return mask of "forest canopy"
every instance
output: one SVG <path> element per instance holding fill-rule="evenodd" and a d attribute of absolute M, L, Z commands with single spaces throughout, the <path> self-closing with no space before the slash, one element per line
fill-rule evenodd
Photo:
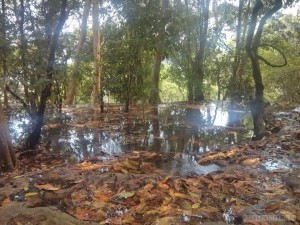
<path fill-rule="evenodd" d="M 254 134 L 260 140 L 265 134 L 263 118 L 266 101 L 288 104 L 299 104 L 300 86 L 299 62 L 299 20 L 298 1 L 290 1 L 275 0 L 271 1 L 253 0 L 226 1 L 222 0 L 144 0 L 108 1 L 87 0 L 83 1 L 63 0 L 7 1 L 1 0 L 0 46 L 1 50 L 0 61 L 1 97 L 5 108 L 9 108 L 9 102 L 21 103 L 35 122 L 30 136 L 25 144 L 25 148 L 32 148 L 38 143 L 43 123 L 46 105 L 50 103 L 58 106 L 82 103 L 89 103 L 104 112 L 106 104 L 115 102 L 124 104 L 127 113 L 130 105 L 149 103 L 153 105 L 163 102 L 216 100 L 228 100 L 249 104 L 254 122 Z"/>
<path fill-rule="evenodd" d="M 254 83 L 251 76 L 251 65 L 244 49 L 246 33 L 251 19 L 251 11 L 256 1 L 198 1 L 194 0 L 176 1 L 159 0 L 147 1 L 93 1 L 68 1 L 67 9 L 68 15 L 59 39 L 53 76 L 51 101 L 56 102 L 68 100 L 67 104 L 93 102 L 97 105 L 100 101 L 111 102 L 131 103 L 212 99 L 225 100 L 233 96 L 239 96 L 244 99 L 253 93 Z M 1 34 L 0 41 L 1 53 L 0 72 L 3 91 L 5 85 L 19 95 L 24 97 L 24 102 L 33 109 L 38 103 L 42 88 L 48 81 L 45 75 L 52 34 L 59 16 L 59 0 L 52 1 L 2 1 L 1 16 Z M 259 55 L 273 64 L 279 65 L 284 62 L 283 53 L 289 63 L 283 68 L 271 67 L 262 62 L 261 66 L 267 100 L 299 104 L 299 86 L 293 85 L 299 81 L 298 63 L 300 54 L 294 50 L 299 48 L 299 17 L 297 13 L 297 5 L 284 2 L 290 9 L 278 11 L 265 26 L 261 41 L 262 45 L 259 49 Z M 99 59 L 98 84 L 95 78 L 95 52 L 96 47 L 94 31 L 98 30 L 99 45 L 98 49 Z M 273 4 L 266 1 L 263 8 L 259 13 L 259 18 Z M 93 94 L 96 82 L 98 86 L 98 94 Z M 284 12 L 294 12 L 289 15 Z"/>

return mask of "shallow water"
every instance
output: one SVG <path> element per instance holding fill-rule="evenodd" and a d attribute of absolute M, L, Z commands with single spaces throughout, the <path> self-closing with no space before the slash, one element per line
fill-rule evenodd
<path fill-rule="evenodd" d="M 250 140 L 252 135 L 252 131 L 244 125 L 250 125 L 248 113 L 241 109 L 232 109 L 228 103 L 214 102 L 198 105 L 174 104 L 163 104 L 156 108 L 152 108 L 147 111 L 139 109 L 134 114 L 114 113 L 109 113 L 102 115 L 93 112 L 92 110 L 82 109 L 76 111 L 77 114 L 71 112 L 59 114 L 58 113 L 50 114 L 46 117 L 46 125 L 43 131 L 43 139 L 47 141 L 51 141 L 49 150 L 62 156 L 68 161 L 78 161 L 89 158 L 104 158 L 117 154 L 140 150 L 157 151 L 167 153 L 182 154 L 182 157 L 170 161 L 169 165 L 162 165 L 163 169 L 175 174 L 195 174 L 206 173 L 217 169 L 217 166 L 212 165 L 211 168 L 199 166 L 193 158 L 193 155 L 204 153 L 224 145 L 228 145 Z M 29 120 L 20 113 L 11 115 L 9 125 L 13 143 L 16 144 L 26 136 L 24 134 L 28 128 Z M 90 122 L 97 124 L 92 126 L 86 124 Z"/>

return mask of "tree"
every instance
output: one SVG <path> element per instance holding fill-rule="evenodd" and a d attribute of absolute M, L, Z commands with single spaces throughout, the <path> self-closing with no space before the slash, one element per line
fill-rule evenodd
<path fill-rule="evenodd" d="M 37 113 L 34 115 L 35 121 L 32 131 L 26 141 L 24 145 L 25 150 L 26 149 L 31 149 L 35 148 L 39 141 L 41 134 L 41 129 L 43 125 L 44 119 L 44 115 L 47 103 L 47 99 L 51 94 L 51 90 L 53 83 L 53 78 L 55 59 L 55 54 L 59 37 L 67 16 L 66 8 L 67 6 L 67 0 L 62 0 L 61 3 L 60 15 L 58 21 L 58 22 L 53 33 L 52 41 L 50 47 L 48 61 L 46 70 L 46 74 L 47 82 L 43 88 L 41 95 L 41 96 Z"/>
<path fill-rule="evenodd" d="M 268 19 L 272 17 L 282 6 L 283 4 L 281 0 L 276 0 L 272 7 L 264 13 L 259 21 L 259 12 L 264 6 L 262 0 L 256 0 L 252 12 L 251 19 L 246 39 L 246 45 L 245 47 L 248 55 L 251 61 L 252 69 L 252 74 L 255 84 L 255 97 L 251 104 L 251 113 L 253 118 L 254 128 L 254 139 L 262 139 L 265 135 L 264 112 L 265 105 L 264 98 L 264 88 L 260 66 L 259 59 L 261 59 L 258 55 L 258 49 L 261 45 L 261 38 L 263 31 L 263 29 Z M 257 23 L 258 26 L 256 30 Z"/>
<path fill-rule="evenodd" d="M 0 18 L 1 18 L 1 22 L 0 27 L 1 25 L 0 34 L 0 47 L 2 54 L 0 59 L 1 59 L 2 66 L 3 78 L 5 81 L 7 78 L 8 73 L 7 60 L 7 54 L 8 50 L 7 46 L 6 29 L 6 7 L 5 2 L 6 1 L 2 0 L 2 8 L 1 6 L 2 12 Z M 7 92 L 6 88 L 2 87 L 3 88 L 4 102 L 4 106 L 5 108 L 9 108 Z"/>
<path fill-rule="evenodd" d="M 170 16 L 169 1 L 170 0 L 162 0 L 161 5 L 159 25 L 157 37 L 157 41 L 155 51 L 154 61 L 152 73 L 152 82 L 150 90 L 150 97 L 149 102 L 152 104 L 157 104 L 161 102 L 161 100 L 159 96 L 159 84 L 160 76 L 161 64 L 164 57 L 164 53 L 166 34 L 165 28 Z"/>
<path fill-rule="evenodd" d="M 76 92 L 76 90 L 78 87 L 78 83 L 80 78 L 79 69 L 81 58 L 80 59 L 82 52 L 84 43 L 86 38 L 87 28 L 87 22 L 91 5 L 91 0 L 86 0 L 84 4 L 81 26 L 80 27 L 80 32 L 79 39 L 77 45 L 74 62 L 73 69 L 73 71 L 71 75 L 70 85 L 68 91 L 65 102 L 64 103 L 65 105 L 69 105 L 73 103 Z"/>
<path fill-rule="evenodd" d="M 1 102 L 0 105 L 0 170 L 9 171 L 14 169 L 16 165 L 16 158 L 14 150 L 10 140 L 7 123 L 2 107 Z"/>
<path fill-rule="evenodd" d="M 93 45 L 94 65 L 93 86 L 92 102 L 94 106 L 94 107 L 98 107 L 100 104 L 100 109 L 102 113 L 104 111 L 103 92 L 103 77 L 102 73 L 101 54 L 101 41 L 99 21 L 99 4 L 97 0 L 94 0 L 93 3 L 92 11 L 93 23 Z"/>
<path fill-rule="evenodd" d="M 200 101 L 204 100 L 204 91 L 203 84 L 205 71 L 204 68 L 205 54 L 206 50 L 207 36 L 208 31 L 209 11 L 209 0 L 200 0 L 198 4 L 199 14 L 200 12 L 199 31 L 199 49 L 197 49 L 195 56 L 194 64 L 192 68 L 193 68 L 194 77 L 195 79 L 194 96 L 193 100 Z"/>

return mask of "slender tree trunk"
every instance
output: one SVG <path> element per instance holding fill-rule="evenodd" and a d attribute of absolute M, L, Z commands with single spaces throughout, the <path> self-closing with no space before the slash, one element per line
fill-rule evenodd
<path fill-rule="evenodd" d="M 193 67 L 193 63 L 191 45 L 191 31 L 189 26 L 187 26 L 185 31 L 187 35 L 187 45 L 188 55 L 187 53 L 189 72 L 187 82 L 188 101 L 193 101 L 194 99 L 194 80 L 192 68 Z M 185 0 L 185 16 L 188 18 L 190 18 L 189 0 Z"/>
<path fill-rule="evenodd" d="M 204 99 L 204 89 L 203 85 L 204 77 L 204 66 L 205 54 L 207 39 L 208 24 L 209 14 L 209 0 L 200 0 L 201 19 L 200 20 L 200 31 L 199 48 L 197 51 L 193 68 L 194 68 L 194 75 L 196 79 L 195 82 L 196 84 L 194 94 L 194 100 L 199 101 L 205 100 Z"/>
<path fill-rule="evenodd" d="M 256 0 L 255 5 L 253 9 L 251 18 L 251 22 L 249 26 L 247 35 L 246 40 L 246 50 L 249 57 L 251 61 L 252 69 L 252 73 L 255 84 L 255 98 L 252 102 L 250 106 L 254 124 L 254 139 L 262 139 L 265 134 L 264 111 L 265 106 L 264 99 L 264 89 L 258 56 L 257 55 L 257 51 L 260 44 L 261 37 L 263 30 L 263 28 L 267 20 L 282 7 L 282 0 L 276 0 L 272 8 L 266 12 L 260 20 L 257 29 L 256 28 L 258 17 L 258 13 L 264 6 L 261 0 Z"/>
<path fill-rule="evenodd" d="M 22 66 L 23 78 L 24 80 L 23 85 L 24 85 L 25 100 L 28 101 L 29 99 L 29 93 L 28 84 L 24 82 L 26 82 L 28 81 L 28 72 L 26 59 L 27 49 L 27 43 L 25 35 L 24 30 L 25 11 L 24 0 L 20 0 L 20 7 L 19 22 L 20 40 L 20 51 Z"/>
<path fill-rule="evenodd" d="M 160 75 L 161 63 L 163 59 L 164 46 L 165 40 L 165 26 L 167 22 L 169 15 L 168 11 L 169 7 L 169 0 L 162 0 L 161 11 L 161 18 L 162 23 L 159 30 L 158 35 L 158 39 L 154 61 L 152 73 L 152 83 L 150 91 L 150 97 L 149 102 L 154 105 L 158 104 L 162 101 L 161 100 L 159 96 L 159 85 Z"/>
<path fill-rule="evenodd" d="M 93 89 L 92 100 L 92 101 L 94 108 L 100 107 L 101 112 L 105 111 L 104 110 L 103 95 L 102 80 L 103 82 L 102 74 L 101 53 L 100 31 L 99 24 L 99 4 L 97 0 L 94 0 L 93 3 L 92 18 L 93 16 L 93 44 L 94 64 Z"/>
<path fill-rule="evenodd" d="M 238 73 L 242 71 L 243 70 L 239 70 L 240 66 L 241 56 L 241 44 L 242 24 L 242 14 L 245 0 L 239 0 L 238 18 L 237 20 L 236 39 L 235 53 L 233 65 L 233 73 L 230 90 L 229 89 L 230 94 L 228 94 L 232 97 L 236 95 L 236 94 L 239 95 L 242 94 L 238 92 L 240 92 L 240 77 Z"/>
<path fill-rule="evenodd" d="M 41 134 L 41 129 L 43 125 L 44 119 L 44 115 L 46 107 L 46 103 L 48 98 L 51 94 L 51 90 L 53 83 L 53 76 L 55 60 L 55 54 L 58 42 L 59 37 L 67 16 L 66 10 L 67 4 L 67 0 L 62 0 L 61 3 L 61 7 L 59 19 L 54 31 L 52 41 L 50 46 L 50 50 L 49 55 L 46 71 L 46 76 L 49 81 L 43 88 L 37 113 L 36 113 L 34 126 L 32 131 L 26 141 L 24 145 L 25 150 L 26 149 L 33 149 L 38 144 Z"/>
<path fill-rule="evenodd" d="M 84 43 L 86 38 L 87 28 L 87 22 L 91 5 L 91 0 L 86 0 L 84 6 L 82 21 L 80 29 L 80 34 L 79 39 L 77 45 L 76 51 L 73 68 L 73 72 L 72 72 L 70 84 L 65 102 L 64 103 L 65 105 L 69 105 L 73 104 L 75 95 L 76 95 L 76 89 L 77 89 L 80 78 L 79 68 L 81 60 L 81 55 Z"/>
<path fill-rule="evenodd" d="M 14 169 L 16 165 L 16 158 L 14 150 L 10 140 L 9 134 L 8 132 L 7 121 L 3 112 L 1 102 L 0 105 L 0 172 L 1 170 L 5 171 L 9 171 Z"/>
<path fill-rule="evenodd" d="M 6 1 L 2 0 L 2 5 L 1 9 L 2 9 L 1 21 L 1 25 L 2 29 L 0 30 L 1 34 L 2 43 L 0 46 L 1 52 L 2 52 L 1 56 L 3 75 L 4 79 L 8 78 L 7 77 L 8 72 L 7 63 L 7 55 L 6 36 L 6 7 L 5 2 Z M 4 108 L 8 109 L 9 108 L 10 108 L 8 101 L 7 91 L 6 90 L 4 86 L 5 86 L 5 82 L 3 87 L 4 103 Z"/>
<path fill-rule="evenodd" d="M 149 102 L 152 104 L 159 104 L 161 101 L 159 95 L 159 87 L 160 73 L 162 58 L 162 52 L 159 50 L 156 51 L 155 56 L 154 62 L 152 74 L 152 85 L 151 89 L 150 98 Z"/>

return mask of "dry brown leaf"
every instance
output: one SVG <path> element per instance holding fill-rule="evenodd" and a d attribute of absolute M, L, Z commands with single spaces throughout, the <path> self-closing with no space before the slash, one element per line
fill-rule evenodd
<path fill-rule="evenodd" d="M 261 159 L 259 158 L 249 158 L 247 159 L 246 159 L 242 161 L 242 165 L 247 166 L 255 166 L 259 164 Z"/>
<path fill-rule="evenodd" d="M 169 195 L 170 193 L 170 196 L 174 199 L 176 197 L 182 198 L 190 200 L 192 199 L 191 196 L 178 192 L 173 191 L 175 190 L 170 190 Z"/>
<path fill-rule="evenodd" d="M 289 211 L 283 210 L 281 210 L 280 213 L 284 216 L 285 216 L 286 219 L 290 221 L 294 221 L 295 223 L 296 219 L 296 215 L 293 213 Z"/>
<path fill-rule="evenodd" d="M 11 202 L 10 198 L 7 198 L 2 201 L 2 205 L 0 206 L 6 206 L 10 204 Z"/>
<path fill-rule="evenodd" d="M 157 225 L 168 225 L 173 224 L 178 220 L 174 217 L 167 216 L 169 217 L 164 217 L 159 219 Z"/>
<path fill-rule="evenodd" d="M 56 191 L 60 189 L 60 186 L 54 186 L 51 184 L 35 184 L 34 186 L 39 189 L 42 190 L 52 191 Z"/>
<path fill-rule="evenodd" d="M 75 213 L 70 213 L 73 214 L 77 219 L 81 220 L 92 221 L 100 221 L 105 219 L 105 214 L 95 212 L 91 210 L 79 207 L 77 207 Z"/>
<path fill-rule="evenodd" d="M 93 170 L 98 169 L 103 167 L 107 167 L 107 165 L 94 164 L 90 162 L 85 161 L 83 162 L 79 165 L 80 170 L 85 171 L 89 170 Z"/>
<path fill-rule="evenodd" d="M 282 207 L 283 205 L 283 203 L 282 202 L 278 202 L 274 204 L 272 204 L 270 205 L 265 208 L 266 212 L 269 213 L 276 211 Z"/>

